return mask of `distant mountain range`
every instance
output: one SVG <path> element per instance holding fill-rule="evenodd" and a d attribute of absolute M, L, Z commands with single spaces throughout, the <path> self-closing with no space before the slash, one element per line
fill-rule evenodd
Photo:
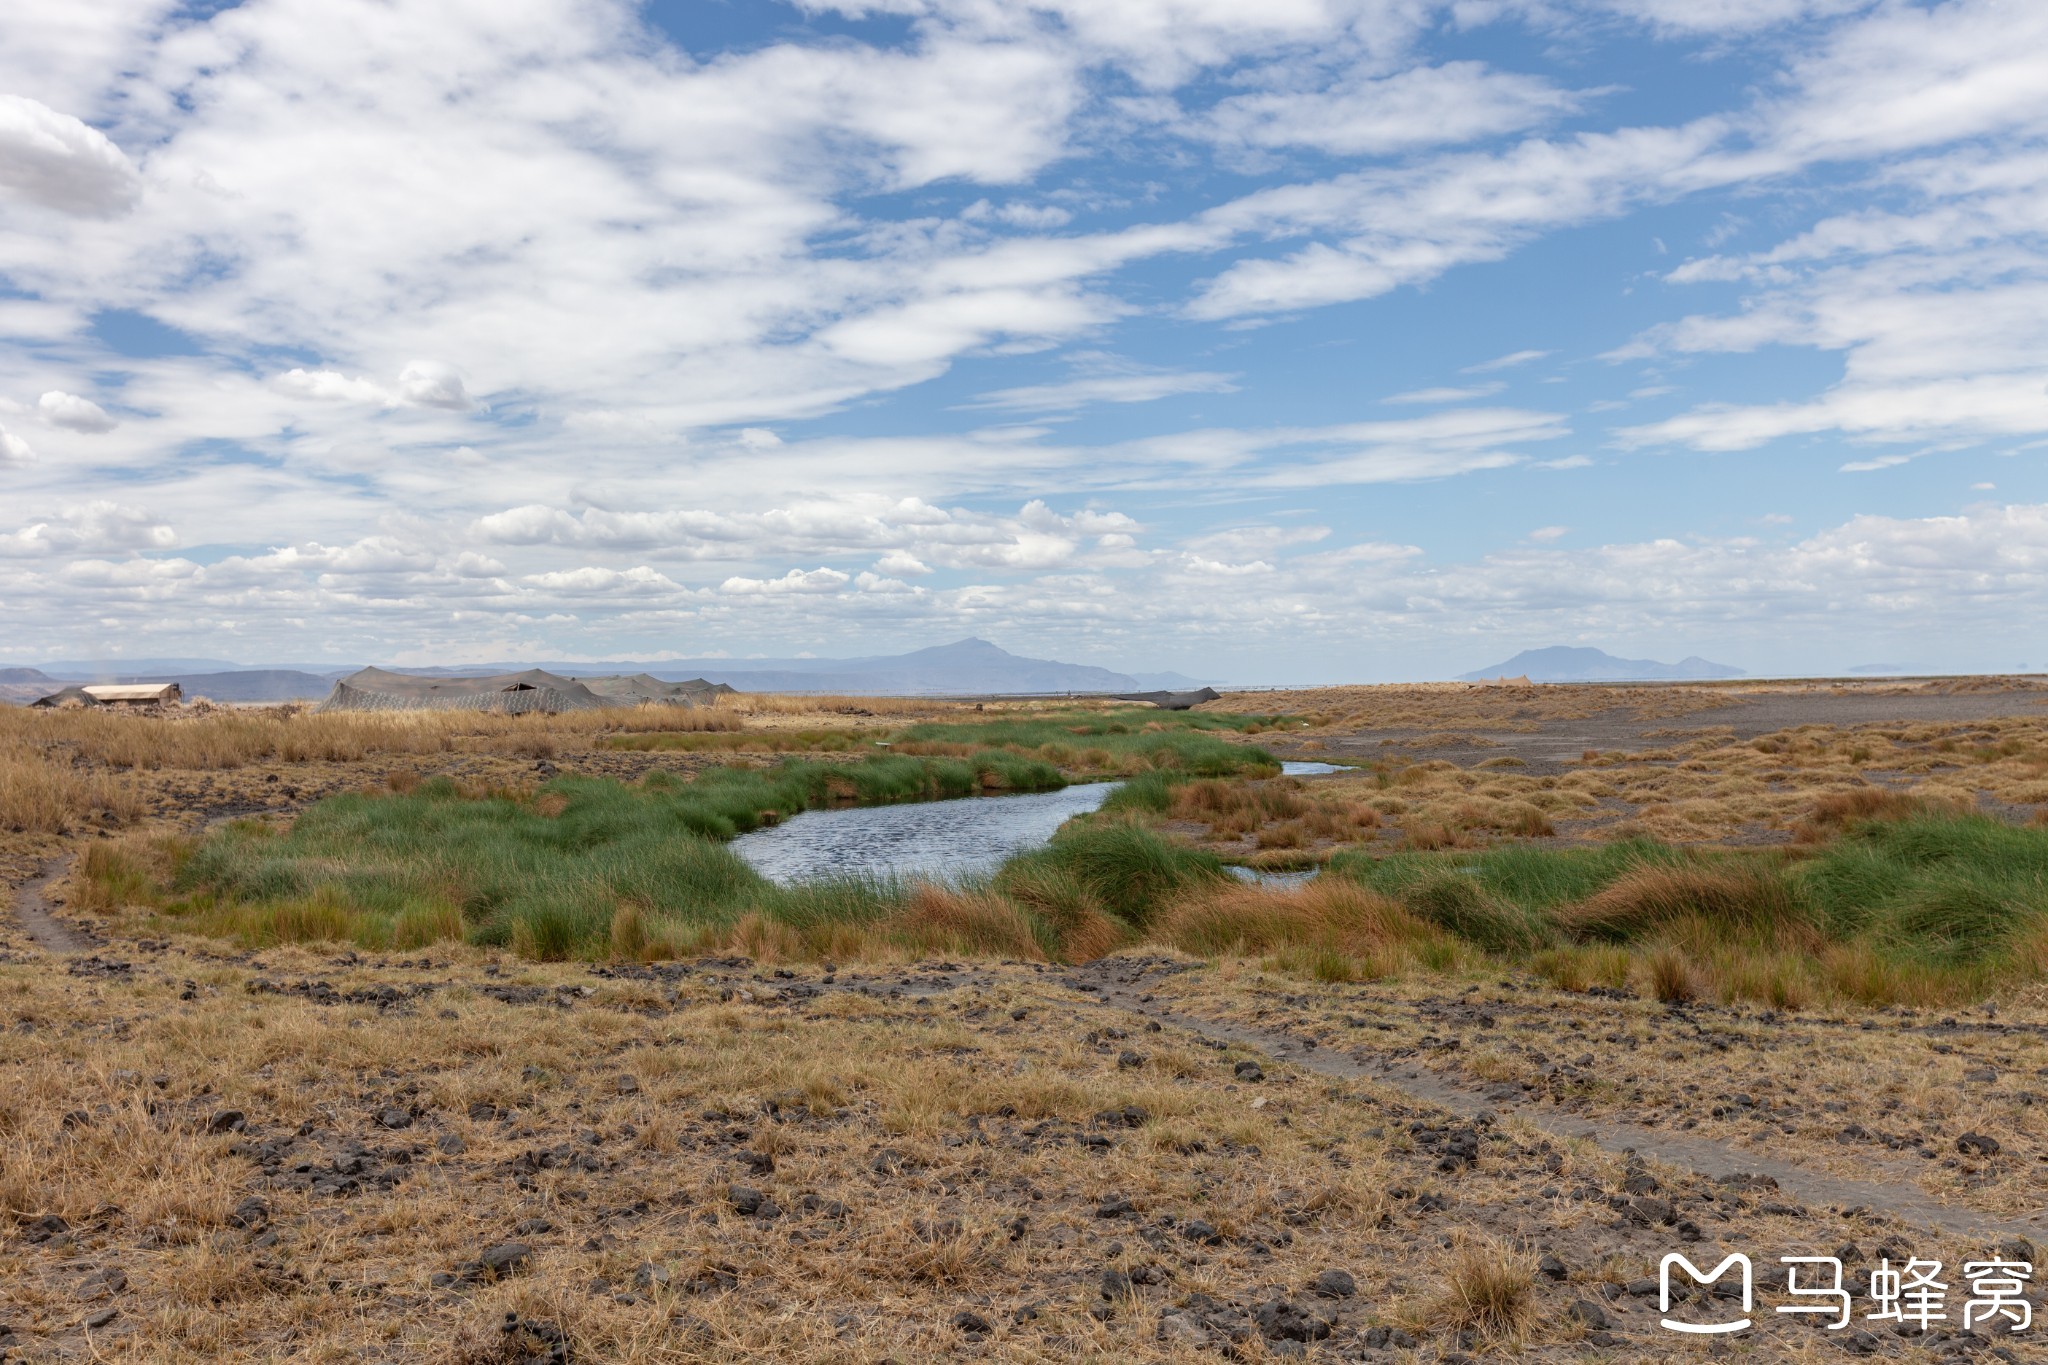
<path fill-rule="evenodd" d="M 1723 679 L 1744 676 L 1742 669 L 1709 661 L 1693 655 L 1673 665 L 1651 660 L 1619 658 L 1597 648 L 1556 646 L 1524 651 L 1502 663 L 1461 675 L 1463 681 L 1486 681 L 1501 677 L 1527 677 L 1533 682 L 1566 682 Z"/>
<path fill-rule="evenodd" d="M 559 674 L 584 677 L 646 673 L 671 682 L 700 677 L 742 690 L 883 695 L 1183 691 L 1203 686 L 1203 680 L 1172 672 L 1124 673 L 1103 668 L 1016 656 L 985 640 L 971 638 L 899 655 L 854 658 L 712 659 L 591 663 L 539 660 L 513 660 L 454 666 L 401 666 L 395 671 L 442 676 L 487 675 L 538 667 Z M 167 681 L 179 682 L 187 697 L 203 696 L 219 701 L 277 701 L 324 698 L 336 680 L 355 668 L 244 666 L 217 660 L 167 658 L 117 661 L 61 661 L 27 669 L 0 669 L 0 700 L 29 701 L 72 682 Z"/>

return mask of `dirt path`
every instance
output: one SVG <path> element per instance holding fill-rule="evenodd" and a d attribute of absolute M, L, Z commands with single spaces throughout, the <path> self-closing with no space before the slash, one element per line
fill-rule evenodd
<path fill-rule="evenodd" d="M 48 889 L 62 879 L 69 869 L 72 860 L 65 858 L 51 862 L 38 877 L 15 888 L 13 910 L 14 917 L 32 942 L 48 953 L 77 953 L 90 951 L 94 945 L 85 936 L 56 918 L 51 911 Z"/>
<path fill-rule="evenodd" d="M 1851 1209 L 1859 1206 L 1928 1228 L 1975 1236 L 2048 1235 L 2048 1208 L 2011 1220 L 1940 1203 L 1918 1187 L 1902 1181 L 1845 1179 L 1757 1152 L 1744 1151 L 1710 1140 L 1684 1137 L 1640 1126 L 1565 1113 L 1550 1106 L 1496 1098 L 1399 1061 L 1373 1066 L 1348 1053 L 1309 1045 L 1287 1034 L 1180 1014 L 1153 1000 L 1145 987 L 1145 966 L 1108 959 L 1073 970 L 1072 982 L 1104 1004 L 1217 1041 L 1250 1047 L 1319 1075 L 1385 1085 L 1411 1098 L 1471 1118 L 1483 1112 L 1524 1120 L 1554 1137 L 1589 1140 L 1611 1152 L 1633 1151 L 1640 1157 L 1685 1168 L 1710 1178 L 1746 1174 L 1767 1176 L 1776 1181 L 1787 1203 Z"/>

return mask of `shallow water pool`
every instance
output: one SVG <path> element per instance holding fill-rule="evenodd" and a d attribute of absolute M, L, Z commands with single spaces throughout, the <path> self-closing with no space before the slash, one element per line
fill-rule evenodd
<path fill-rule="evenodd" d="M 952 882 L 992 872 L 1011 856 L 1044 845 L 1067 818 L 1096 810 L 1119 783 L 1078 784 L 1053 792 L 803 812 L 776 826 L 751 832 L 734 840 L 729 846 L 765 878 L 783 884 L 835 877 L 917 877 Z"/>

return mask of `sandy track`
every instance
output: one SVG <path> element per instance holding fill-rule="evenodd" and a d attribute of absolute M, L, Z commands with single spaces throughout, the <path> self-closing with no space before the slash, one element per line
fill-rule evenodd
<path fill-rule="evenodd" d="M 1790 1203 L 1832 1206 L 1839 1211 L 1860 1206 L 1927 1229 L 1978 1236 L 2044 1235 L 2048 1230 L 2048 1209 L 2014 1220 L 1938 1203 L 1914 1185 L 1899 1181 L 1845 1179 L 1785 1160 L 1706 1139 L 1681 1137 L 1636 1125 L 1566 1113 L 1546 1105 L 1519 1102 L 1456 1083 L 1403 1062 L 1383 1061 L 1376 1066 L 1360 1059 L 1368 1050 L 1313 1047 L 1283 1032 L 1200 1018 L 1169 1010 L 1152 999 L 1144 982 L 1156 968 L 1127 960 L 1109 959 L 1075 970 L 1075 983 L 1103 1004 L 1217 1041 L 1258 1049 L 1276 1059 L 1331 1078 L 1363 1081 L 1395 1089 L 1409 1098 L 1469 1118 L 1485 1113 L 1524 1120 L 1554 1137 L 1591 1141 L 1607 1151 L 1668 1163 L 1712 1179 L 1744 1175 L 1771 1177 Z"/>
<path fill-rule="evenodd" d="M 14 917 L 30 940 L 45 951 L 53 954 L 86 952 L 92 950 L 93 944 L 80 933 L 55 917 L 51 910 L 50 888 L 61 880 L 69 870 L 71 859 L 53 860 L 36 878 L 15 888 L 13 911 Z"/>

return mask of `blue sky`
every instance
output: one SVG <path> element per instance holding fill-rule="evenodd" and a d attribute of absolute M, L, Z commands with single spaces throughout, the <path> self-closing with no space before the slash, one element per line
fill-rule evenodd
<path fill-rule="evenodd" d="M 2016 0 L 845 0 L 797 5 L 761 0 L 207 0 L 17 0 L 0 19 L 0 601 L 10 661 L 130 654 L 332 663 L 882 653 L 978 634 L 1025 653 L 1250 682 L 1442 677 L 1548 643 L 1594 644 L 1631 657 L 1700 654 L 1763 673 L 2048 667 L 2048 174 L 2048 7 Z"/>

